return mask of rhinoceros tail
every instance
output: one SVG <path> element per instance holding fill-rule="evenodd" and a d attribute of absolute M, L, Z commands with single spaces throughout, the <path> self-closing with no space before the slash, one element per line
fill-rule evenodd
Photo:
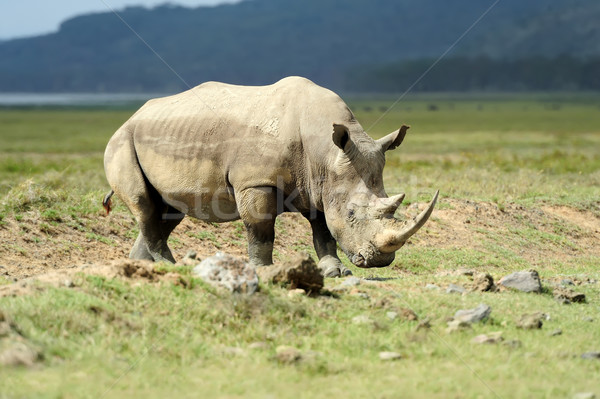
<path fill-rule="evenodd" d="M 105 210 L 107 215 L 109 214 L 112 208 L 111 207 L 111 198 L 114 194 L 114 192 L 112 189 L 104 198 L 102 202 L 102 204 Z"/>

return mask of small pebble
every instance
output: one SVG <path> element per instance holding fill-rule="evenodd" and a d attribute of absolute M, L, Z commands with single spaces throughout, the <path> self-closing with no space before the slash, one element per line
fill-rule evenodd
<path fill-rule="evenodd" d="M 398 315 L 398 313 L 393 311 L 388 311 L 386 314 L 387 318 L 391 320 L 393 320 L 397 319 Z"/>
<path fill-rule="evenodd" d="M 590 352 L 582 353 L 581 358 L 586 359 L 600 359 L 600 352 L 596 351 L 592 351 Z"/>
<path fill-rule="evenodd" d="M 439 286 L 438 286 L 434 284 L 427 284 L 425 287 L 425 289 L 430 290 L 439 290 Z"/>
<path fill-rule="evenodd" d="M 449 285 L 446 290 L 446 293 L 450 294 L 455 293 L 461 294 L 465 292 L 465 290 L 462 286 L 454 284 L 449 284 Z"/>
<path fill-rule="evenodd" d="M 549 334 L 549 336 L 557 336 L 562 335 L 562 330 L 560 329 L 556 329 L 552 331 Z"/>

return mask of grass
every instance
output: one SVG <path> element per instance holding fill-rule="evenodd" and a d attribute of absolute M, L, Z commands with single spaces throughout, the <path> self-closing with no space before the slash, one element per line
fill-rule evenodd
<path fill-rule="evenodd" d="M 577 245 L 579 237 L 586 234 L 580 226 L 547 217 L 526 217 L 512 211 L 518 206 L 532 214 L 549 205 L 559 205 L 600 214 L 600 95 L 471 96 L 419 95 L 403 100 L 369 131 L 378 138 L 406 123 L 413 125 L 401 147 L 388 155 L 384 177 L 388 193 L 407 192 L 407 203 L 428 200 L 436 187 L 443 193 L 439 209 L 453 210 L 457 200 L 491 203 L 499 213 L 511 215 L 505 223 L 477 224 L 477 216 L 469 216 L 470 246 L 456 247 L 430 245 L 417 236 L 402 249 L 392 267 L 374 270 L 351 267 L 356 276 L 379 279 L 338 295 L 289 297 L 285 289 L 266 285 L 252 298 L 225 294 L 194 279 L 186 266 L 158 265 L 159 270 L 179 274 L 186 285 L 137 283 L 78 274 L 74 288 L 41 288 L 30 295 L 0 298 L 0 310 L 17 326 L 24 339 L 43 353 L 44 359 L 34 368 L 0 367 L 0 397 L 162 397 L 166 396 L 239 397 L 446 397 L 467 398 L 490 397 L 541 398 L 570 397 L 577 392 L 599 392 L 600 361 L 580 359 L 582 352 L 600 350 L 599 284 L 585 284 L 587 278 L 599 280 L 600 257 Z M 22 257 L 37 257 L 43 245 L 51 245 L 59 254 L 84 253 L 84 241 L 99 242 L 108 255 L 136 237 L 137 231 L 121 201 L 116 201 L 112 219 L 105 218 L 99 201 L 108 190 L 103 174 L 102 153 L 107 140 L 134 110 L 4 110 L 0 113 L 0 252 Z M 547 288 L 566 277 L 582 283 L 574 288 L 587 296 L 587 304 L 559 305 L 550 294 L 494 293 L 445 294 L 445 287 L 451 283 L 467 286 L 470 278 L 451 273 L 462 266 L 492 274 L 496 280 L 508 272 L 536 267 Z M 242 224 L 236 221 L 228 232 L 192 230 L 169 241 L 172 246 L 186 250 L 184 238 L 226 249 L 246 243 Z M 446 321 L 456 310 L 473 307 L 483 302 L 493 307 L 491 319 L 463 332 L 446 334 Z M 365 129 L 374 124 L 393 99 L 353 99 L 348 102 Z M 290 365 L 277 361 L 275 349 L 282 344 L 321 353 Z M 520 330 L 515 326 L 519 315 L 538 311 L 551 315 L 541 330 Z M 473 336 L 501 330 L 506 341 L 518 340 L 521 346 L 472 344 Z M 418 329 L 418 321 L 390 320 L 387 312 L 412 308 L 421 320 L 430 319 L 431 329 Z M 404 357 L 388 363 L 377 359 L 380 351 L 397 351 Z M 291 234 L 294 227 L 278 221 L 277 236 Z M 296 251 L 311 249 L 300 239 L 288 244 Z M 84 240 L 72 243 L 61 236 L 66 231 Z M 355 324 L 353 317 L 367 314 L 371 323 Z M 10 283 L 0 269 L 0 286 Z M 550 337 L 548 332 L 561 328 L 564 334 Z M 29 238 L 26 244 L 9 238 L 16 236 Z M 437 284 L 440 290 L 425 289 L 426 284 Z M 287 253 L 278 249 L 277 258 L 284 259 Z M 250 347 L 254 342 L 264 343 L 257 350 Z M 434 221 L 438 227 L 447 222 L 439 218 Z M 328 279 L 329 289 L 340 281 Z"/>

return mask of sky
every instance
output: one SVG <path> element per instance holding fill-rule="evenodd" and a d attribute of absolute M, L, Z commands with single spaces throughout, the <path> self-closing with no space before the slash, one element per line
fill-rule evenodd
<path fill-rule="evenodd" d="M 0 40 L 38 35 L 57 31 L 61 22 L 71 17 L 86 13 L 108 11 L 106 4 L 117 10 L 129 6 L 135 6 L 139 5 L 151 7 L 168 2 L 175 4 L 194 7 L 204 5 L 214 5 L 227 2 L 232 3 L 236 0 L 175 0 L 171 1 L 163 0 L 0 0 Z"/>

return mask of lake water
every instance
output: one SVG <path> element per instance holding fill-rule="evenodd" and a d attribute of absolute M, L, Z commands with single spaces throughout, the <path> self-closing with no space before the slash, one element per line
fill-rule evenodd
<path fill-rule="evenodd" d="M 135 93 L 34 93 L 0 93 L 0 106 L 100 106 L 105 106 L 116 107 L 145 102 L 148 99 L 165 96 L 167 94 Z"/>

